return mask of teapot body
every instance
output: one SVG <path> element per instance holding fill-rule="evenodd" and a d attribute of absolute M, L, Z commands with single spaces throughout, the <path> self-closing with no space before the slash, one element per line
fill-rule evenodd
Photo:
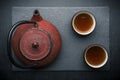
<path fill-rule="evenodd" d="M 11 34 L 8 35 L 11 35 L 9 40 L 8 44 L 11 44 L 12 49 L 9 53 L 13 51 L 13 52 L 16 57 L 22 64 L 22 65 L 29 66 L 34 66 L 32 67 L 37 68 L 44 67 L 50 64 L 55 60 L 59 53 L 61 48 L 61 43 L 62 43 L 59 31 L 57 29 L 53 24 L 46 20 L 45 20 L 42 18 L 37 10 L 35 10 L 35 11 L 32 18 L 31 18 L 30 22 L 34 22 L 37 24 L 27 24 L 29 23 L 22 24 L 18 26 L 13 30 Z M 8 46 L 9 48 L 9 45 Z"/>

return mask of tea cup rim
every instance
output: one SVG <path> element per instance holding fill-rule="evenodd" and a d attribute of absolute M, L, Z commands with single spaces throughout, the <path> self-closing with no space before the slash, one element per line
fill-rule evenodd
<path fill-rule="evenodd" d="M 92 12 L 83 10 L 84 11 L 79 11 L 75 13 L 72 19 L 72 26 L 74 30 L 74 31 L 80 35 L 88 35 L 93 32 L 96 26 L 96 21 L 95 17 Z M 83 13 L 87 14 L 91 17 L 93 21 L 93 25 L 92 25 L 91 29 L 90 29 L 87 31 L 86 32 L 82 32 L 76 29 L 74 23 L 75 18 L 80 14 L 84 14 Z"/>
<path fill-rule="evenodd" d="M 102 67 L 107 63 L 108 59 L 108 53 L 105 47 L 102 46 L 104 45 L 96 44 L 90 44 L 85 50 L 84 57 L 85 61 L 90 67 L 95 68 L 101 68 Z M 93 65 L 88 62 L 86 58 L 87 51 L 92 47 L 94 47 L 95 46 L 99 47 L 104 50 L 106 58 L 105 56 L 105 59 L 101 64 L 97 65 Z"/>

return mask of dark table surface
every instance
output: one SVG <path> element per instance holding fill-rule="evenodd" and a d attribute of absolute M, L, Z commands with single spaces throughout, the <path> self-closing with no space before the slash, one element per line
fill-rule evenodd
<path fill-rule="evenodd" d="M 120 44 L 119 29 L 120 15 L 120 10 L 119 5 L 120 1 L 116 0 L 8 0 L 1 0 L 0 3 L 0 41 L 0 80 L 55 80 L 53 79 L 62 80 L 119 80 L 120 78 L 119 73 L 120 69 L 119 66 L 120 64 L 119 59 L 120 53 L 119 55 Z M 12 23 L 12 7 L 15 7 L 13 6 L 24 7 L 62 7 L 81 7 L 104 6 L 108 6 L 110 9 L 110 70 L 108 71 L 70 71 L 53 71 L 47 72 L 49 71 L 44 72 L 36 71 L 20 71 L 22 72 L 16 71 L 12 71 L 10 63 L 8 57 L 7 52 L 7 48 L 6 44 L 8 31 L 10 30 Z"/>

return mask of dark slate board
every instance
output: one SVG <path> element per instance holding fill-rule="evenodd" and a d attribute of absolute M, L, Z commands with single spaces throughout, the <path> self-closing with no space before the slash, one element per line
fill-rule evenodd
<path fill-rule="evenodd" d="M 54 24 L 56 26 L 60 33 L 62 38 L 62 48 L 60 53 L 56 60 L 50 65 L 47 67 L 43 69 L 40 69 L 40 71 L 83 71 L 94 70 L 87 65 L 84 60 L 84 51 L 89 44 L 100 44 L 104 46 L 107 50 L 108 51 L 108 55 L 110 55 L 109 52 L 109 8 L 107 7 L 13 7 L 12 10 L 12 24 L 16 23 L 17 21 L 26 20 L 30 20 L 33 14 L 33 12 L 36 8 L 37 9 L 39 10 L 42 17 L 47 20 Z M 71 21 L 74 14 L 79 11 L 83 11 L 81 10 L 86 10 L 92 12 L 94 15 L 96 19 L 96 23 L 97 22 L 95 30 L 90 35 L 86 36 L 81 36 L 74 32 L 74 31 L 72 28 Z M 110 65 L 109 58 L 107 64 L 103 67 L 97 70 L 105 70 L 105 71 L 110 69 Z M 16 67 L 13 65 L 12 64 L 12 69 L 15 71 L 25 71 L 25 69 L 21 69 Z M 29 70 L 28 68 L 27 71 Z"/>

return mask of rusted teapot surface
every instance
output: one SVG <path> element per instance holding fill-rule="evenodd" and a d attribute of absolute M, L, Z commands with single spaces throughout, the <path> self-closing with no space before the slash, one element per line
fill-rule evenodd
<path fill-rule="evenodd" d="M 58 55 L 60 51 L 61 47 L 61 38 L 59 33 L 55 26 L 49 22 L 43 19 L 40 15 L 38 11 L 39 10 L 35 10 L 35 11 L 32 18 L 31 17 L 31 21 L 24 22 L 24 21 L 17 25 L 18 27 L 15 28 L 15 27 L 11 29 L 11 31 L 9 35 L 10 41 L 8 41 L 8 47 L 11 46 L 12 46 L 12 49 L 15 55 L 18 59 L 19 61 L 23 63 L 23 65 L 27 66 L 31 66 L 35 68 L 44 67 L 48 65 L 53 62 Z M 10 49 L 9 52 L 12 52 Z M 10 44 L 12 45 L 9 45 Z"/>

